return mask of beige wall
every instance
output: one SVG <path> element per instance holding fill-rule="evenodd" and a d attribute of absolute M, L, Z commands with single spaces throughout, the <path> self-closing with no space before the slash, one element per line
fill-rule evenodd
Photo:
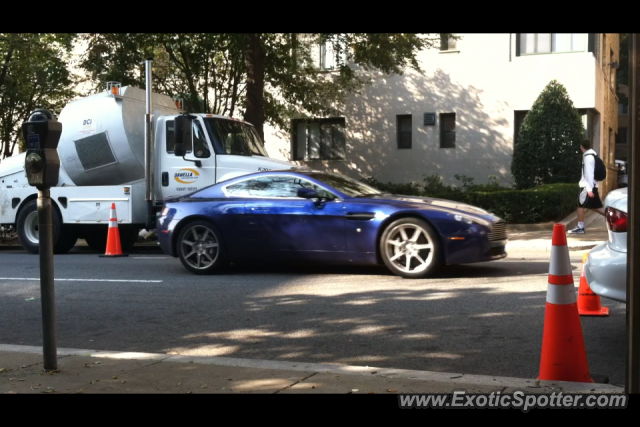
<path fill-rule="evenodd" d="M 603 101 L 598 101 L 596 87 L 603 84 L 592 52 L 579 52 L 516 56 L 516 34 L 463 34 L 455 52 L 424 51 L 418 56 L 425 75 L 410 71 L 401 76 L 374 75 L 372 85 L 365 88 L 361 94 L 350 99 L 343 112 L 346 119 L 347 160 L 307 161 L 308 166 L 340 171 L 356 178 L 372 176 L 384 182 L 422 182 L 423 175 L 440 174 L 448 184 L 461 184 L 453 176 L 459 174 L 473 177 L 476 183 L 486 182 L 490 175 L 495 175 L 505 184 L 512 182 L 510 168 L 513 150 L 514 124 L 514 110 L 528 110 L 540 93 L 553 78 L 565 86 L 576 108 L 603 110 Z M 456 113 L 456 149 L 439 148 L 439 121 L 433 126 L 423 126 L 424 112 Z M 291 135 L 266 127 L 265 132 L 266 145 L 270 155 L 289 160 Z M 412 149 L 397 149 L 396 115 L 412 114 Z M 615 122 L 606 119 L 608 113 L 600 115 L 600 120 L 617 126 Z M 613 36 L 610 43 L 616 44 Z M 617 101 L 614 108 L 617 115 Z"/>
<path fill-rule="evenodd" d="M 600 126 L 601 132 L 597 141 L 593 141 L 595 149 L 608 167 L 607 180 L 601 183 L 600 194 L 603 198 L 608 192 L 617 187 L 617 170 L 615 166 L 615 137 L 618 131 L 618 99 L 616 94 L 615 81 L 616 69 L 610 66 L 610 62 L 619 62 L 619 34 L 615 33 L 600 34 L 600 54 L 596 66 L 596 108 L 600 113 Z"/>

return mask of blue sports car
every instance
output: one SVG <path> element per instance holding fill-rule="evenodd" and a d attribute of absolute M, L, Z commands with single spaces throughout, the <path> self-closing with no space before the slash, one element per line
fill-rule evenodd
<path fill-rule="evenodd" d="M 159 244 L 165 253 L 179 258 L 186 269 L 197 274 L 210 274 L 230 262 L 257 260 L 329 262 L 347 264 L 384 264 L 394 274 L 409 278 L 429 277 L 443 264 L 461 264 L 496 260 L 506 257 L 505 247 L 507 242 L 505 221 L 479 208 L 447 200 L 386 194 L 346 176 L 301 168 L 263 172 L 240 176 L 215 184 L 188 195 L 166 202 L 156 222 Z"/>

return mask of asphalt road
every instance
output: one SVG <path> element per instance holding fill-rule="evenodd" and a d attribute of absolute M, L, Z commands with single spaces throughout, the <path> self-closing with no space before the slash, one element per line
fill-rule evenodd
<path fill-rule="evenodd" d="M 55 255 L 57 346 L 67 348 L 146 352 L 331 363 L 536 379 L 539 373 L 549 261 L 545 254 L 518 255 L 496 262 L 445 268 L 435 279 L 409 280 L 390 275 L 384 268 L 276 266 L 236 267 L 216 276 L 196 276 L 186 271 L 177 259 L 167 257 L 157 250 L 139 248 L 127 258 L 102 258 L 79 246 L 67 255 Z M 0 247 L 0 344 L 42 345 L 41 304 L 39 282 L 39 258 L 17 248 Z M 591 376 L 607 376 L 610 383 L 624 385 L 626 344 L 625 305 L 602 299 L 602 304 L 610 308 L 610 317 L 580 317 Z M 571 252 L 577 292 L 583 252 Z"/>

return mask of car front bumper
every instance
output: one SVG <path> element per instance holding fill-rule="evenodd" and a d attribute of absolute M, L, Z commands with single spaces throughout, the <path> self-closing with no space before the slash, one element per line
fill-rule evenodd
<path fill-rule="evenodd" d="M 613 250 L 609 247 L 607 243 L 603 243 L 593 248 L 589 253 L 584 267 L 585 271 L 585 277 L 592 291 L 599 296 L 620 302 L 626 303 L 626 281 L 627 259 L 627 253 Z"/>

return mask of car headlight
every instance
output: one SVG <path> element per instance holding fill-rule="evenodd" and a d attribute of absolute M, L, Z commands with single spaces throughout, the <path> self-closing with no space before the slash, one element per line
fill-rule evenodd
<path fill-rule="evenodd" d="M 454 219 L 458 221 L 464 222 L 471 225 L 472 224 L 477 224 L 482 225 L 486 227 L 488 227 L 491 225 L 490 221 L 480 218 L 464 215 L 460 214 L 456 214 L 455 216 L 454 214 Z"/>
<path fill-rule="evenodd" d="M 168 215 L 168 214 L 170 210 L 166 205 L 164 208 L 163 206 L 162 212 L 161 210 L 160 216 L 164 216 Z"/>

